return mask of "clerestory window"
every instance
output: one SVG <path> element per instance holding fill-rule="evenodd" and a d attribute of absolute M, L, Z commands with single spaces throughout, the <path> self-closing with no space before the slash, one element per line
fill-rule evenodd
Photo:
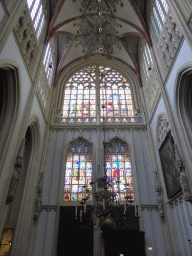
<path fill-rule="evenodd" d="M 168 6 L 166 2 L 166 0 L 155 0 L 155 2 L 153 8 L 153 15 L 151 17 L 152 26 L 156 36 L 157 40 L 159 39 L 159 34 L 160 34 L 162 30 L 162 26 L 165 22 L 167 13 L 168 13 Z"/>
<path fill-rule="evenodd" d="M 74 74 L 67 82 L 65 86 L 64 94 L 63 115 L 63 122 L 71 122 L 80 123 L 84 122 L 95 123 L 97 119 L 102 121 L 104 116 L 106 122 L 116 123 L 121 122 L 126 122 L 131 120 L 130 118 L 134 116 L 132 98 L 130 85 L 126 77 L 121 74 L 121 73 L 110 67 L 98 66 L 95 65 L 83 68 Z M 99 108 L 95 106 L 101 106 Z"/>
<path fill-rule="evenodd" d="M 50 44 L 51 43 L 48 43 L 45 53 L 43 62 L 45 70 L 47 77 L 47 79 L 50 86 L 52 80 L 54 67 L 53 63 L 52 50 Z"/>
<path fill-rule="evenodd" d="M 43 12 L 43 8 L 40 0 L 27 0 L 27 4 L 29 9 L 31 18 L 33 23 L 34 28 L 36 32 L 37 39 L 39 39 L 42 31 L 45 20 L 45 17 Z"/>

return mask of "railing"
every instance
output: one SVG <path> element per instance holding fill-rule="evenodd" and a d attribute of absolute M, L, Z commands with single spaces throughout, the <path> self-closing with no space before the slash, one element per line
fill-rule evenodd
<path fill-rule="evenodd" d="M 72 118 L 60 117 L 56 117 L 54 121 L 55 124 L 69 124 L 74 123 L 78 124 L 85 123 L 95 123 L 96 125 L 96 118 L 90 117 L 80 118 L 82 119 L 76 118 Z M 104 122 L 107 122 L 108 124 L 112 123 L 116 123 L 117 124 L 122 123 L 126 124 L 127 123 L 139 123 L 139 124 L 143 123 L 142 118 L 143 117 L 138 116 L 134 116 L 130 117 L 111 117 L 109 122 L 108 118 L 104 118 Z"/>

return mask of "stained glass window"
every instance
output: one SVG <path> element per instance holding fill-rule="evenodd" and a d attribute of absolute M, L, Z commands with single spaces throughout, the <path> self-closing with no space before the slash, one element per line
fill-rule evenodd
<path fill-rule="evenodd" d="M 101 117 L 106 117 L 107 122 L 127 122 L 128 117 L 134 116 L 133 109 L 131 91 L 129 84 L 126 78 L 121 74 L 113 69 L 108 67 L 103 67 L 101 66 L 99 67 L 100 71 L 100 113 Z M 105 108 L 101 107 L 105 104 Z"/>
<path fill-rule="evenodd" d="M 75 122 L 95 122 L 96 120 L 96 76 L 95 72 L 96 70 L 96 66 L 91 66 L 93 67 L 87 67 L 81 70 L 72 76 L 68 81 L 66 85 L 64 99 L 63 113 L 64 121 Z"/>
<path fill-rule="evenodd" d="M 132 181 L 132 174 L 131 169 L 130 156 L 127 145 L 122 141 L 119 139 L 114 139 L 105 145 L 105 160 L 107 172 L 107 176 L 108 176 L 112 183 L 112 186 L 111 190 L 113 190 L 116 194 L 117 195 L 116 199 L 121 201 L 125 200 L 126 195 L 130 195 L 130 199 L 134 200 L 133 186 Z"/>
<path fill-rule="evenodd" d="M 74 201 L 83 200 L 81 199 L 85 197 L 84 190 L 85 192 L 85 187 L 86 185 L 86 190 L 89 190 L 91 192 L 92 189 L 90 184 L 91 180 L 92 172 L 92 157 L 93 159 L 91 144 L 86 141 L 83 139 L 78 139 L 73 142 L 70 145 L 67 156 L 66 169 L 65 177 L 64 194 L 64 201 Z M 92 200 L 92 195 L 87 192 L 89 191 L 87 191 L 86 196 L 88 200 Z"/>
<path fill-rule="evenodd" d="M 73 75 L 67 82 L 65 86 L 64 98 L 63 113 L 63 122 L 76 122 L 74 123 L 83 122 L 87 122 L 92 123 L 96 122 L 96 117 L 99 118 L 102 122 L 104 116 L 106 122 L 111 122 L 115 123 L 122 122 L 131 122 L 135 120 L 132 118 L 134 115 L 132 100 L 131 89 L 127 79 L 123 75 L 112 68 L 108 67 L 100 66 L 96 66 L 86 67 L 82 69 Z M 100 113 L 98 108 L 96 106 L 100 106 Z M 101 107 L 105 104 L 104 108 Z"/>

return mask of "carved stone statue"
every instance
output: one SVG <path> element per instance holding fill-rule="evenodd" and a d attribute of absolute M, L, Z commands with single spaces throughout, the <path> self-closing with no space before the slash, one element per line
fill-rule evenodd
<path fill-rule="evenodd" d="M 14 167 L 13 173 L 11 179 L 7 196 L 6 200 L 6 204 L 7 204 L 11 203 L 14 199 L 16 191 L 19 181 L 20 173 L 22 169 L 24 164 L 24 160 L 25 146 L 26 139 L 24 138 L 21 143 L 16 160 Z"/>
<path fill-rule="evenodd" d="M 155 188 L 157 199 L 157 203 L 159 215 L 162 217 L 165 217 L 163 204 L 163 200 L 161 194 L 161 188 L 159 183 L 159 179 L 158 178 L 157 173 L 155 173 Z"/>
<path fill-rule="evenodd" d="M 181 184 L 182 189 L 184 197 L 185 200 L 187 201 L 191 201 L 192 199 L 192 195 L 188 180 L 188 179 L 185 173 L 185 168 L 181 157 L 176 144 L 172 145 L 174 146 L 174 151 L 176 160 L 175 165 L 176 163 L 176 168 L 180 175 L 179 179 Z"/>
<path fill-rule="evenodd" d="M 156 195 L 157 195 L 157 199 L 158 211 L 160 216 L 163 217 L 165 216 L 164 212 L 163 203 L 162 197 L 160 192 L 157 192 Z"/>
<path fill-rule="evenodd" d="M 36 221 L 37 221 L 41 212 L 42 200 L 43 183 L 44 174 L 45 173 L 41 172 L 38 185 L 37 188 L 36 200 L 35 204 L 34 219 Z"/>

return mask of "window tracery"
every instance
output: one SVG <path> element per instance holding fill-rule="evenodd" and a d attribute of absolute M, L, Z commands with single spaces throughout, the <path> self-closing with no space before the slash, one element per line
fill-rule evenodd
<path fill-rule="evenodd" d="M 113 122 L 117 123 L 120 122 L 135 121 L 130 119 L 130 118 L 134 116 L 132 100 L 131 89 L 127 79 L 121 74 L 112 68 L 108 67 L 100 66 L 96 66 L 87 67 L 82 69 L 73 75 L 68 81 L 65 87 L 64 99 L 63 112 L 63 122 L 96 122 L 96 119 L 100 117 L 102 122 L 104 116 L 106 122 Z M 95 107 L 100 104 L 100 111 Z M 98 98 L 95 96 L 99 94 Z M 96 88 L 100 88 L 99 90 Z M 102 107 L 104 104 L 104 108 Z"/>
<path fill-rule="evenodd" d="M 65 92 L 63 110 L 63 114 L 64 120 L 62 121 L 67 121 L 67 119 L 71 122 L 96 122 L 96 70 L 96 66 L 91 66 L 93 67 L 88 67 L 81 70 L 72 76 L 68 81 L 65 88 Z"/>
<path fill-rule="evenodd" d="M 92 175 L 92 161 L 93 163 L 92 147 L 90 143 L 89 143 L 85 140 L 81 138 L 79 138 L 71 143 L 68 150 L 66 165 L 65 179 L 64 192 L 64 201 L 75 201 L 82 200 L 83 197 L 88 197 L 88 200 L 92 200 L 92 196 L 88 192 L 86 196 L 82 193 L 84 193 L 84 187 L 87 186 L 87 191 L 88 189 L 91 193 L 92 188 L 90 184 Z"/>
<path fill-rule="evenodd" d="M 109 189 L 116 193 L 116 200 L 121 201 L 125 200 L 126 195 L 129 195 L 131 200 L 134 200 L 134 196 L 132 178 L 131 165 L 130 160 L 130 156 L 127 145 L 124 142 L 117 138 L 115 138 L 105 145 L 105 161 L 107 173 L 107 175 L 110 180 L 113 186 Z"/>

